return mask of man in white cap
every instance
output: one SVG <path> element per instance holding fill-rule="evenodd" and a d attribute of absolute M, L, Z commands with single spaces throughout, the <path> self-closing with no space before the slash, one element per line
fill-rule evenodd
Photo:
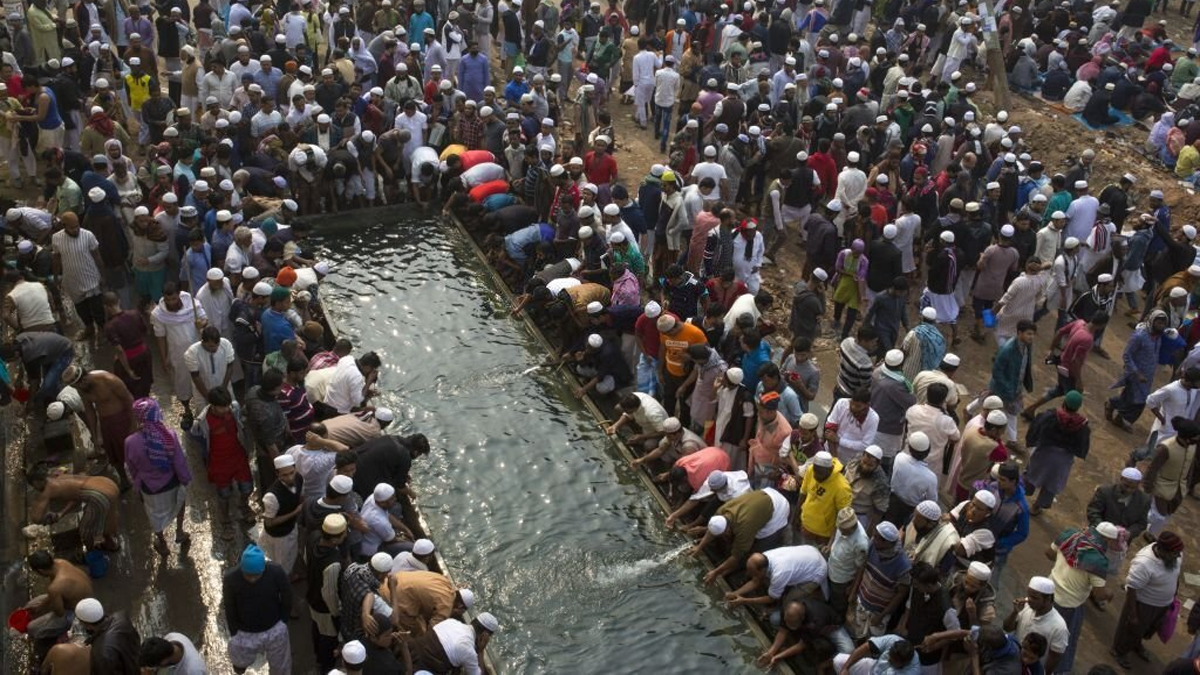
<path fill-rule="evenodd" d="M 965 569 L 973 560 L 989 563 L 995 559 L 996 533 L 992 528 L 996 526 L 991 519 L 997 508 L 999 502 L 995 493 L 985 488 L 975 492 L 970 499 L 960 502 L 949 513 L 950 520 L 957 532 L 959 539 L 954 548 L 958 569 Z"/>
<path fill-rule="evenodd" d="M 955 386 L 952 381 L 947 385 L 945 381 L 935 381 L 927 386 L 924 392 L 925 400 L 910 407 L 904 412 L 905 429 L 908 434 L 919 431 L 927 435 L 931 445 L 928 462 L 938 474 L 945 475 L 945 460 L 961 438 L 957 423 L 950 413 L 955 413 L 955 408 L 949 404 L 949 396 Z M 957 355 L 949 354 L 946 356 L 957 360 Z"/>
<path fill-rule="evenodd" d="M 75 616 L 86 635 L 85 646 L 68 643 L 57 645 L 50 650 L 42 667 L 58 673 L 58 667 L 66 668 L 61 672 L 83 672 L 70 670 L 70 664 L 76 663 L 85 664 L 84 671 L 88 670 L 86 663 L 100 672 L 136 672 L 141 639 L 137 631 L 124 612 L 108 612 L 98 600 L 89 597 L 79 601 L 73 606 Z"/>
<path fill-rule="evenodd" d="M 1055 562 L 1049 576 L 1054 585 L 1054 607 L 1066 623 L 1071 640 L 1053 672 L 1058 673 L 1073 673 L 1074 660 L 1081 636 L 1085 610 L 1090 600 L 1095 601 L 1102 610 L 1114 594 L 1107 587 L 1107 578 L 1112 568 L 1111 558 L 1121 551 L 1120 532 L 1113 523 L 1101 522 L 1096 526 L 1082 529 L 1068 528 L 1060 532 L 1048 549 L 1047 554 L 1054 556 Z"/>
<path fill-rule="evenodd" d="M 1136 329 L 1126 342 L 1123 354 L 1123 373 L 1112 387 L 1121 386 L 1121 394 L 1108 398 L 1105 403 L 1105 415 L 1107 420 L 1128 432 L 1133 432 L 1133 424 L 1140 418 L 1150 394 L 1158 364 L 1158 353 L 1164 342 L 1163 334 L 1169 326 L 1166 312 L 1156 308 L 1149 313 L 1148 320 Z M 1099 284 L 1092 292 L 1100 293 L 1103 286 Z M 1101 279 L 1107 277 L 1111 280 L 1111 275 L 1102 275 Z M 1095 337 L 1098 344 L 1100 335 Z"/>
<path fill-rule="evenodd" d="M 1147 444 L 1147 448 L 1156 447 L 1158 443 L 1176 434 L 1171 421 L 1177 417 L 1193 420 L 1200 409 L 1200 374 L 1200 367 L 1190 364 L 1186 358 L 1179 377 L 1153 392 L 1147 397 L 1146 406 L 1154 417 L 1149 438 Z"/>
<path fill-rule="evenodd" d="M 753 550 L 769 550 L 782 543 L 790 511 L 790 505 L 786 498 L 772 488 L 750 491 L 726 502 L 709 521 L 703 538 L 691 551 L 692 558 L 698 556 L 717 539 L 729 542 L 729 553 L 722 563 L 705 575 L 704 583 L 709 586 L 716 580 L 738 569 Z"/>
<path fill-rule="evenodd" d="M 899 542 L 900 532 L 894 524 L 885 520 L 877 525 L 872 535 L 866 563 L 872 570 L 872 574 L 863 574 L 858 585 L 857 595 L 846 626 L 852 637 L 860 639 L 883 635 L 889 618 L 901 611 L 908 597 L 911 584 L 909 577 L 912 565 Z"/>
<path fill-rule="evenodd" d="M 167 282 L 163 288 L 163 296 L 151 313 L 151 324 L 154 333 L 158 356 L 165 368 L 172 385 L 172 392 L 186 410 L 192 396 L 193 386 L 184 358 L 187 349 L 200 340 L 200 329 L 207 325 L 207 318 L 203 306 L 197 303 L 188 292 L 180 290 L 175 282 Z"/>
<path fill-rule="evenodd" d="M 263 534 L 259 541 L 268 559 L 277 564 L 290 576 L 298 553 L 299 532 L 297 526 L 297 518 L 303 506 L 303 479 L 297 471 L 295 455 L 285 453 L 274 457 L 275 479 L 263 494 Z"/>
<path fill-rule="evenodd" d="M 395 414 L 393 410 L 383 406 L 378 406 L 373 411 L 360 413 L 349 413 L 329 418 L 323 421 L 327 438 L 353 448 L 380 437 L 385 429 L 395 420 Z"/>
<path fill-rule="evenodd" d="M 1059 669 L 1059 664 L 1070 643 L 1071 635 L 1066 622 L 1054 606 L 1054 598 L 1056 593 L 1055 582 L 1047 576 L 1033 576 L 1028 583 L 1025 597 L 1014 599 L 1012 610 L 1005 620 L 1003 626 L 1006 631 L 1014 632 L 1017 639 L 1023 642 L 1028 635 L 1035 633 L 1041 635 L 1048 642 L 1048 649 L 1042 662 L 1047 673 L 1065 672 Z"/>
<path fill-rule="evenodd" d="M 804 542 L 813 545 L 826 545 L 835 534 L 837 514 L 844 508 L 851 505 L 854 499 L 853 491 L 843 470 L 843 465 L 828 452 L 820 451 L 813 456 L 811 464 L 804 473 L 800 487 L 801 537 Z"/>
<path fill-rule="evenodd" d="M 924 500 L 917 505 L 911 521 L 905 530 L 905 552 L 913 563 L 923 562 L 938 569 L 945 569 L 953 565 L 956 546 L 961 539 L 953 523 L 943 518 L 943 511 L 935 500 Z"/>
<path fill-rule="evenodd" d="M 1057 309 L 1056 331 L 1066 325 L 1071 319 L 1070 308 L 1080 292 L 1086 290 L 1086 272 L 1080 264 L 1080 239 L 1069 235 L 1063 241 L 1061 253 L 1056 256 L 1050 269 L 1050 280 L 1046 308 Z M 1052 214 L 1052 224 L 1045 229 L 1054 228 L 1058 222 L 1065 222 L 1065 214 L 1060 211 Z"/>
<path fill-rule="evenodd" d="M 429 539 L 421 538 L 413 542 L 411 551 L 402 551 L 394 556 L 392 569 L 393 573 L 407 571 L 429 571 L 429 564 L 434 561 L 435 546 Z"/>
<path fill-rule="evenodd" d="M 388 483 L 379 483 L 374 488 L 371 495 L 366 499 L 360 511 L 361 516 L 368 529 L 362 533 L 358 554 L 360 558 L 365 558 L 373 555 L 377 552 L 385 552 L 391 557 L 400 551 L 397 547 L 401 542 L 401 535 L 405 536 L 408 541 L 412 540 L 412 534 L 391 512 L 396 505 L 396 489 Z"/>
<path fill-rule="evenodd" d="M 904 374 L 904 352 L 899 349 L 891 349 L 886 352 L 883 364 L 875 368 L 870 379 L 870 409 L 877 415 L 878 425 L 872 443 L 880 447 L 884 456 L 894 457 L 900 449 L 902 444 L 907 411 L 918 402 L 913 392 L 911 382 Z M 841 448 L 839 444 L 839 457 Z"/>
<path fill-rule="evenodd" d="M 938 309 L 928 305 L 920 310 L 921 322 L 912 328 L 905 336 L 898 347 L 904 352 L 904 375 L 912 382 L 920 372 L 936 369 L 944 358 L 947 348 L 946 338 L 937 327 L 939 316 Z"/>
<path fill-rule="evenodd" d="M 637 433 L 627 438 L 625 442 L 635 446 L 640 444 L 648 449 L 656 445 L 661 438 L 667 434 L 666 421 L 670 416 L 660 402 L 650 395 L 639 392 L 633 392 L 622 399 L 619 404 L 621 414 L 614 424 L 606 428 L 606 434 L 615 435 L 627 424 L 632 422 L 637 428 Z"/>
<path fill-rule="evenodd" d="M 924 432 L 917 431 L 910 434 L 907 439 L 907 448 L 896 456 L 891 473 L 891 491 L 886 519 L 902 527 L 907 524 L 918 504 L 927 500 L 937 500 L 939 483 L 937 475 L 931 470 L 926 461 L 930 453 L 930 440 Z"/>
<path fill-rule="evenodd" d="M 845 467 L 844 474 L 852 492 L 851 506 L 865 531 L 870 531 L 874 525 L 882 520 L 888 508 L 890 497 L 890 478 L 883 468 L 883 450 L 877 445 L 869 445 L 860 456 L 850 461 Z"/>
<path fill-rule="evenodd" d="M 867 177 L 865 172 L 858 168 L 860 157 L 858 152 L 852 151 L 847 154 L 845 166 L 838 175 L 834 198 L 840 201 L 843 207 L 834 220 L 835 225 L 840 227 L 846 222 L 857 216 L 859 202 L 865 198 L 867 187 Z"/>
<path fill-rule="evenodd" d="M 385 596 L 393 609 L 392 620 L 398 629 L 417 635 L 422 635 L 440 622 L 451 619 L 462 619 L 466 611 L 474 608 L 475 594 L 467 588 L 458 588 L 444 575 L 437 572 L 421 570 L 412 571 L 395 570 L 398 558 L 393 561 L 393 571 L 387 579 Z M 431 547 L 431 543 L 425 540 L 425 544 Z"/>
<path fill-rule="evenodd" d="M 1087 516 L 1089 524 L 1093 527 L 1104 521 L 1125 528 L 1130 542 L 1136 539 L 1147 529 L 1151 495 L 1142 489 L 1143 473 L 1135 467 L 1127 467 L 1121 471 L 1118 481 L 1097 487 L 1087 507 Z"/>
<path fill-rule="evenodd" d="M 982 345 L 984 338 L 982 331 L 985 312 L 992 311 L 996 303 L 1005 292 L 1010 277 L 1018 272 L 1020 254 L 1012 245 L 1015 229 L 1011 224 L 1005 224 L 1000 227 L 1000 236 L 997 242 L 986 247 L 983 251 L 975 268 L 975 279 L 970 291 L 974 313 L 974 320 L 971 338 Z"/>
<path fill-rule="evenodd" d="M 1160 532 L 1154 544 L 1142 548 L 1134 557 L 1126 575 L 1124 605 L 1114 634 L 1112 654 L 1123 668 L 1131 669 L 1133 665 L 1127 654 L 1134 651 L 1143 661 L 1151 661 L 1143 642 L 1159 633 L 1163 620 L 1176 601 L 1184 547 L 1183 539 L 1173 531 Z"/>
<path fill-rule="evenodd" d="M 417 638 L 406 638 L 414 670 L 426 670 L 432 673 L 450 672 L 458 668 L 466 675 L 481 675 L 483 671 L 478 658 L 484 651 L 492 635 L 499 630 L 499 623 L 491 613 L 483 612 L 468 624 L 456 619 L 448 619 L 435 625 L 431 631 Z"/>

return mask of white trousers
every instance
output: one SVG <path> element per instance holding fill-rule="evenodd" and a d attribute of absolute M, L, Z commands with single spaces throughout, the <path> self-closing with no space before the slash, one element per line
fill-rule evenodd
<path fill-rule="evenodd" d="M 652 101 L 654 89 L 653 82 L 645 84 L 635 84 L 634 91 L 635 118 L 639 124 L 646 125 L 648 116 L 647 110 Z"/>

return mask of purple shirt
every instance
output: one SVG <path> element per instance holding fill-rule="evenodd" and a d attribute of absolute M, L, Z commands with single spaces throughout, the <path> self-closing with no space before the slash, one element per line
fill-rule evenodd
<path fill-rule="evenodd" d="M 160 492 L 175 478 L 184 485 L 190 484 L 192 478 L 184 452 L 176 434 L 172 431 L 173 448 L 166 448 L 171 454 L 171 470 L 164 471 L 154 465 L 148 454 L 148 448 L 143 435 L 139 432 L 132 433 L 125 440 L 125 464 L 130 479 L 135 487 L 140 491 L 153 494 Z"/>

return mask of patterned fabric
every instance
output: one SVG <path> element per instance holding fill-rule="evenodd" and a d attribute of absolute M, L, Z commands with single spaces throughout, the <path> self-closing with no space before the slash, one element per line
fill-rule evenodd
<path fill-rule="evenodd" d="M 147 457 L 155 469 L 164 472 L 172 471 L 172 458 L 175 451 L 175 438 L 163 422 L 162 412 L 157 402 L 151 398 L 141 398 L 134 402 L 133 407 L 141 428 L 140 432 L 146 444 L 147 450 Z"/>

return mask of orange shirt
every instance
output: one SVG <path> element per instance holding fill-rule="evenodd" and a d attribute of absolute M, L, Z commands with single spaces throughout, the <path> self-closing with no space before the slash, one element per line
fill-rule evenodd
<path fill-rule="evenodd" d="M 707 344 L 707 339 L 702 329 L 690 323 L 677 323 L 680 329 L 674 336 L 664 333 L 660 333 L 660 345 L 665 351 L 665 369 L 669 374 L 679 377 L 686 374 L 685 363 L 685 352 L 688 347 L 695 344 Z"/>

